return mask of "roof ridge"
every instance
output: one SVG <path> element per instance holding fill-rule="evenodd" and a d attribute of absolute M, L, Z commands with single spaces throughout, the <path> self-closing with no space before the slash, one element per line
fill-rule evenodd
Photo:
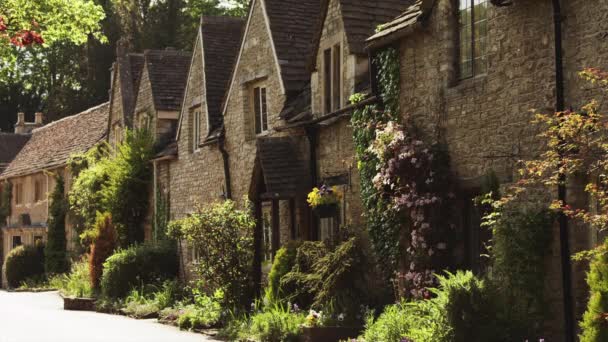
<path fill-rule="evenodd" d="M 83 115 L 89 114 L 105 106 L 109 105 L 109 101 L 108 101 L 99 105 L 89 108 L 86 110 L 76 114 L 67 116 L 58 120 L 49 123 L 43 126 L 37 128 L 33 130 L 31 134 L 50 128 L 66 121 L 72 120 L 77 118 Z"/>

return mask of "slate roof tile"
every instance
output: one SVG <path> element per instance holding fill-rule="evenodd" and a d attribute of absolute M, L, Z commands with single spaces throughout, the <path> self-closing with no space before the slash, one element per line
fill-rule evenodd
<path fill-rule="evenodd" d="M 154 103 L 157 110 L 178 111 L 181 107 L 182 102 L 187 80 L 192 54 L 187 52 L 172 50 L 146 50 L 144 53 L 145 61 L 148 71 L 151 84 Z"/>
<path fill-rule="evenodd" d="M 15 157 L 27 142 L 31 136 L 28 134 L 22 134 L 4 133 L 0 132 L 0 172 L 2 172 L 3 167 L 10 163 Z"/>
<path fill-rule="evenodd" d="M 262 169 L 267 192 L 275 196 L 288 197 L 294 196 L 302 192 L 306 187 L 309 176 L 304 162 L 299 157 L 297 147 L 293 138 L 287 137 L 276 137 L 272 138 L 261 138 L 257 140 L 258 150 L 258 154 Z"/>

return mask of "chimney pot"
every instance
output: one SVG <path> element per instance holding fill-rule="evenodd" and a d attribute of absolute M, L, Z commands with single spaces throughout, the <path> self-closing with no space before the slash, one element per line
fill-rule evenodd
<path fill-rule="evenodd" d="M 35 124 L 38 125 L 43 125 L 44 118 L 44 114 L 42 112 L 39 112 L 35 113 Z"/>
<path fill-rule="evenodd" d="M 19 112 L 17 115 L 17 125 L 24 124 L 25 122 L 25 113 L 23 112 Z"/>

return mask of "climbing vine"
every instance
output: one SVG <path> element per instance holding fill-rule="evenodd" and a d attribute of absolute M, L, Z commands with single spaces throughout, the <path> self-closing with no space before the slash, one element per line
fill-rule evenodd
<path fill-rule="evenodd" d="M 383 107 L 372 105 L 356 111 L 353 115 L 352 122 L 361 181 L 362 197 L 367 213 L 369 236 L 387 275 L 396 276 L 401 296 L 416 298 L 427 298 L 431 295 L 427 289 L 436 285 L 435 269 L 444 266 L 442 258 L 447 255 L 446 231 L 451 227 L 445 214 L 446 205 L 452 197 L 447 167 L 449 163 L 438 143 L 428 144 L 417 138 L 413 124 L 402 125 L 399 104 L 400 83 L 398 53 L 395 49 L 387 49 L 379 54 L 374 61 L 379 71 L 378 79 Z M 361 101 L 361 96 L 352 96 L 351 102 Z"/>
<path fill-rule="evenodd" d="M 7 181 L 0 185 L 1 192 L 0 190 L 0 227 L 6 223 L 6 219 L 11 215 L 11 208 L 12 188 L 12 184 Z"/>

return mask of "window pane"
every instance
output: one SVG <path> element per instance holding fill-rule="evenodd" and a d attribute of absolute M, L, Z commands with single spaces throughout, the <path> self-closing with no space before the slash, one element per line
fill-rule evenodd
<path fill-rule="evenodd" d="M 460 9 L 459 16 L 459 42 L 460 46 L 459 50 L 460 78 L 467 78 L 472 76 L 472 67 L 473 53 L 472 48 L 473 34 L 472 21 L 471 4 L 472 4 L 471 0 L 460 0 L 459 9 Z"/>
<path fill-rule="evenodd" d="M 254 91 L 254 103 L 255 129 L 255 133 L 257 134 L 261 133 L 261 124 L 260 117 L 261 119 L 260 110 L 260 88 L 255 88 Z"/>
<path fill-rule="evenodd" d="M 461 73 L 461 78 L 465 78 L 472 77 L 473 75 L 472 65 L 472 61 L 468 60 L 470 61 L 465 61 L 461 63 L 460 69 Z"/>
<path fill-rule="evenodd" d="M 324 107 L 325 113 L 331 112 L 332 80 L 331 81 L 332 76 L 331 71 L 331 49 L 326 49 L 324 52 L 324 67 L 323 65 L 324 71 L 323 75 L 324 83 Z"/>
<path fill-rule="evenodd" d="M 268 121 L 267 102 L 267 98 L 266 94 L 267 90 L 266 88 L 261 88 L 261 115 L 262 131 L 267 131 L 268 129 Z"/>
<path fill-rule="evenodd" d="M 333 69 L 332 92 L 332 110 L 338 110 L 341 104 L 340 98 L 341 98 L 340 94 L 341 88 L 340 90 L 341 78 L 341 53 L 340 46 L 339 44 L 333 47 Z"/>

